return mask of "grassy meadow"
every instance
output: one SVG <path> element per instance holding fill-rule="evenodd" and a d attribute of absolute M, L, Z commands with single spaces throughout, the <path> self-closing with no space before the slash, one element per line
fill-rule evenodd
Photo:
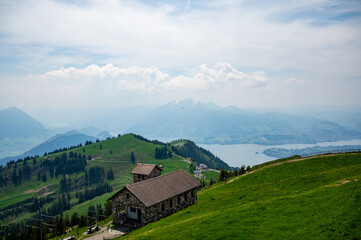
<path fill-rule="evenodd" d="M 197 204 L 161 220 L 134 231 L 120 239 L 361 239 L 361 154 L 341 154 L 341 155 L 317 157 L 299 161 L 287 162 L 258 169 L 257 171 L 216 184 L 198 192 L 198 200 Z"/>

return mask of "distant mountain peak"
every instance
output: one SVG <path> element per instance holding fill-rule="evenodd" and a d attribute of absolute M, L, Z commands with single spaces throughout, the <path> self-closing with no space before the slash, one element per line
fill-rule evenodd
<path fill-rule="evenodd" d="M 11 107 L 4 110 L 0 111 L 0 139 L 7 138 L 23 137 L 27 137 L 42 136 L 47 134 L 47 132 L 43 125 L 39 122 L 20 109 L 16 107 Z"/>
<path fill-rule="evenodd" d="M 186 98 L 182 100 L 177 100 L 170 102 L 170 104 L 175 105 L 196 105 L 200 102 L 198 102 L 191 98 Z"/>

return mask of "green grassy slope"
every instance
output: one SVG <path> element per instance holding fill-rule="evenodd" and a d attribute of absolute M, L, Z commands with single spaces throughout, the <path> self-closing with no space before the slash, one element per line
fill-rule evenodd
<path fill-rule="evenodd" d="M 276 239 L 361 239 L 361 154 L 342 154 L 344 155 L 327 156 L 307 159 L 302 161 L 286 162 L 276 165 L 266 167 L 249 174 L 228 181 L 228 183 L 218 183 L 199 192 L 197 204 L 159 221 L 132 232 L 121 239 Z"/>

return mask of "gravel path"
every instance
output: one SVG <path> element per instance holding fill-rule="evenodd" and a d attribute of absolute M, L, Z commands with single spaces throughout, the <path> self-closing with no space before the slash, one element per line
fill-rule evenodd
<path fill-rule="evenodd" d="M 99 230 L 98 232 L 93 235 L 89 237 L 86 237 L 87 235 L 85 231 L 84 235 L 78 240 L 82 239 L 91 240 L 95 240 L 112 239 L 126 234 L 129 230 L 128 228 L 124 227 L 109 228 L 109 230 L 107 229 L 108 227 L 112 222 L 110 222 Z"/>

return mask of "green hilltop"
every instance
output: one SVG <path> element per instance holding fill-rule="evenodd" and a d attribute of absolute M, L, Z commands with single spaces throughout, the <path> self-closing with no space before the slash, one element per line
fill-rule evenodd
<path fill-rule="evenodd" d="M 157 222 L 149 224 L 118 239 L 361 239 L 361 153 L 355 153 L 311 158 L 300 161 L 293 158 L 276 161 L 272 164 L 266 164 L 250 173 L 228 180 L 227 183 L 221 182 L 199 191 L 197 204 L 174 214 Z"/>

